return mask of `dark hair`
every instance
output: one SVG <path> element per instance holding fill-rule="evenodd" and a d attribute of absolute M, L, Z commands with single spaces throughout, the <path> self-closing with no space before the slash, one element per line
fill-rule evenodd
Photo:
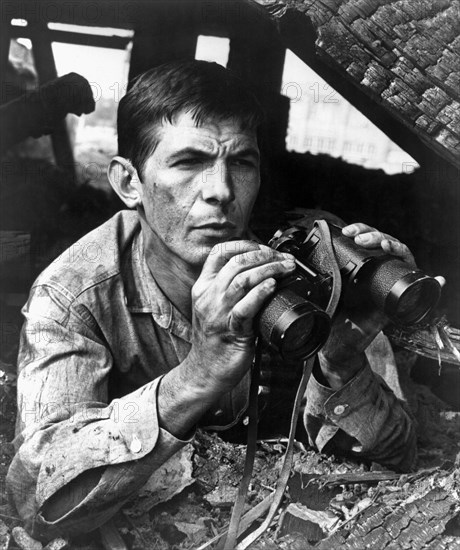
<path fill-rule="evenodd" d="M 189 112 L 198 126 L 211 116 L 220 120 L 236 119 L 243 129 L 257 129 L 264 117 L 263 110 L 251 89 L 241 80 L 230 71 L 215 63 L 194 60 L 169 63 L 151 69 L 141 74 L 131 81 L 127 94 L 121 99 L 118 110 L 117 126 L 118 132 L 118 151 L 120 155 L 130 160 L 141 178 L 146 160 L 154 151 L 158 143 L 156 132 L 157 127 L 167 121 L 172 123 L 177 115 L 183 112 Z"/>

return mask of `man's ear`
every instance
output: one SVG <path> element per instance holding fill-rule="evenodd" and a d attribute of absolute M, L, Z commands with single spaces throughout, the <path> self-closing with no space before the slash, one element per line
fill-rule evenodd
<path fill-rule="evenodd" d="M 111 161 L 107 170 L 107 175 L 110 183 L 113 189 L 128 208 L 135 208 L 142 203 L 142 184 L 139 178 L 137 171 L 132 165 L 130 161 L 120 156 L 115 156 Z"/>

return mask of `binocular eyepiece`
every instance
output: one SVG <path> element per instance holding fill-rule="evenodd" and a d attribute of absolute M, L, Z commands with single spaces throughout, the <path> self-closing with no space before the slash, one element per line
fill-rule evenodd
<path fill-rule="evenodd" d="M 268 244 L 276 250 L 290 253 L 296 258 L 297 268 L 294 274 L 280 281 L 275 295 L 263 306 L 257 321 L 259 332 L 264 340 L 286 360 L 303 360 L 317 352 L 325 343 L 330 333 L 331 319 L 325 311 L 333 288 L 332 275 L 324 268 L 327 263 L 327 255 L 333 253 L 341 276 L 341 300 L 350 305 L 361 305 L 380 310 L 394 323 L 407 328 L 420 323 L 433 311 L 440 297 L 441 287 L 438 281 L 403 261 L 380 250 L 365 249 L 355 244 L 354 239 L 343 235 L 340 227 L 328 223 L 332 241 L 333 251 L 328 250 L 317 225 L 308 235 L 304 228 L 296 227 L 277 232 Z"/>

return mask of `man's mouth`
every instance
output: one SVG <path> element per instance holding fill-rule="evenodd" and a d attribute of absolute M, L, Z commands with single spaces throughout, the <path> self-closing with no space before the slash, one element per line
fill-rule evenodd
<path fill-rule="evenodd" d="M 210 222 L 201 224 L 194 227 L 194 230 L 198 231 L 199 234 L 206 239 L 210 239 L 213 241 L 217 239 L 217 241 L 227 240 L 235 238 L 237 229 L 237 227 L 234 223 L 227 221 L 219 222 Z"/>
<path fill-rule="evenodd" d="M 223 221 L 225 222 L 209 222 L 195 227 L 195 229 L 207 229 L 219 231 L 230 230 L 236 229 L 236 225 L 228 221 Z"/>

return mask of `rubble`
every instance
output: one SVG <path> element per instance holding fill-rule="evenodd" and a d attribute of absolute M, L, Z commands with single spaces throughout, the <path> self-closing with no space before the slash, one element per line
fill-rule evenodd
<path fill-rule="evenodd" d="M 42 550 L 43 548 L 42 543 L 34 539 L 21 527 L 17 526 L 12 529 L 12 535 L 15 541 L 21 550 Z"/>
<path fill-rule="evenodd" d="M 168 501 L 195 481 L 192 475 L 192 460 L 193 448 L 191 444 L 188 444 L 166 462 L 152 475 L 139 493 L 139 497 L 136 501 L 136 506 L 130 509 L 130 513 L 138 515 L 147 512 L 159 503 Z"/>
<path fill-rule="evenodd" d="M 419 443 L 419 468 L 415 473 L 402 475 L 382 468 L 375 464 L 366 465 L 332 456 L 325 456 L 300 444 L 296 446 L 291 477 L 281 509 L 272 526 L 259 541 L 250 546 L 252 550 L 308 550 L 361 549 L 368 548 L 414 550 L 430 549 L 448 550 L 460 548 L 460 413 L 450 410 L 424 386 L 409 381 L 406 390 L 411 394 L 411 404 L 420 426 Z M 108 548 L 136 550 L 154 549 L 159 550 L 212 550 L 228 528 L 231 512 L 244 467 L 245 445 L 224 442 L 218 435 L 199 430 L 193 443 L 164 465 L 160 476 L 153 476 L 144 489 L 115 516 Z M 243 530 L 265 516 L 277 481 L 286 445 L 286 439 L 259 441 L 242 523 Z M 100 534 L 94 533 L 85 543 L 79 544 L 60 538 L 55 539 L 45 546 L 29 537 L 3 493 L 0 505 L 0 550 L 99 550 L 104 543 L 104 531 Z M 0 475 L 4 478 L 12 453 L 11 440 L 13 436 L 15 376 L 11 363 L 3 362 L 0 380 L 0 396 L 5 414 L 2 429 Z M 119 546 L 113 545 L 114 536 Z"/>
<path fill-rule="evenodd" d="M 66 539 L 60 538 L 56 538 L 45 546 L 43 550 L 70 550 L 71 546 L 70 548 L 69 541 Z"/>
<path fill-rule="evenodd" d="M 11 535 L 6 524 L 1 520 L 0 521 L 0 550 L 7 550 L 9 546 Z"/>

